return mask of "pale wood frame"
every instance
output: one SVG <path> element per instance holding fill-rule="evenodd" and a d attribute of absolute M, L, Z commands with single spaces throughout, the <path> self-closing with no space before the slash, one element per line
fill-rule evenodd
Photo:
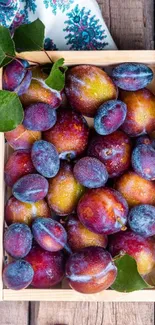
<path fill-rule="evenodd" d="M 46 290 L 34 289 L 27 289 L 19 291 L 13 291 L 9 289 L 4 289 L 2 282 L 3 253 L 3 234 L 4 212 L 4 196 L 5 192 L 4 179 L 4 153 L 5 149 L 4 142 L 4 135 L 0 132 L 0 230 L 0 275 L 0 300 L 11 301 L 75 301 L 102 301 L 106 302 L 111 301 L 155 301 L 155 290 L 147 290 L 130 293 L 121 293 L 111 290 L 107 290 L 97 294 L 87 295 L 81 294 L 70 289 L 63 288 Z M 47 52 L 53 61 L 63 57 L 66 65 L 91 64 L 102 66 L 114 65 L 123 62 L 134 62 L 145 63 L 155 68 L 155 51 L 92 51 L 88 52 L 82 51 L 78 52 L 62 51 Z M 19 57 L 28 60 L 38 61 L 42 64 L 49 62 L 44 52 L 26 52 L 20 54 Z M 1 75 L 0 77 L 0 89 L 1 87 Z"/>

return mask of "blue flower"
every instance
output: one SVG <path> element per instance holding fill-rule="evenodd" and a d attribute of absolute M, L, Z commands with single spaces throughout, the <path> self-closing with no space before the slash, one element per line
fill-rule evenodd
<path fill-rule="evenodd" d="M 44 42 L 44 49 L 47 50 L 57 50 L 57 48 L 52 39 L 48 38 L 46 38 Z"/>
<path fill-rule="evenodd" d="M 43 0 L 45 7 L 46 8 L 47 8 L 51 7 L 52 9 L 53 14 L 57 15 L 56 14 L 58 9 L 60 9 L 62 12 L 66 12 L 64 11 L 69 9 L 71 4 L 74 3 L 75 0 Z"/>
<path fill-rule="evenodd" d="M 69 20 L 65 21 L 66 26 L 67 27 L 62 30 L 68 34 L 64 37 L 67 41 L 67 45 L 70 45 L 70 50 L 101 50 L 105 48 L 108 44 L 109 43 L 104 40 L 108 37 L 105 33 L 105 31 L 100 24 L 100 20 L 95 17 L 97 16 L 93 15 L 91 15 L 91 10 L 86 10 L 85 6 L 81 9 L 80 10 L 79 5 L 76 5 L 74 9 L 67 13 Z"/>

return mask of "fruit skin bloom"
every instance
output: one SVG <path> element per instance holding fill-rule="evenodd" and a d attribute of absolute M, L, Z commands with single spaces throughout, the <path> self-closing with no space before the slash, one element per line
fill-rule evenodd
<path fill-rule="evenodd" d="M 116 278 L 117 273 L 117 269 L 115 265 L 109 252 L 104 249 L 100 247 L 94 247 L 90 246 L 82 249 L 75 253 L 70 256 L 66 264 L 66 276 L 68 280 L 70 286 L 75 290 L 82 293 L 89 294 L 95 293 L 99 292 L 108 288 L 112 285 Z"/>
<path fill-rule="evenodd" d="M 80 200 L 78 204 L 77 211 L 78 216 L 82 224 L 91 231 L 98 234 L 109 235 L 126 229 L 127 218 L 128 210 L 128 206 L 126 201 L 122 195 L 117 191 L 111 188 L 102 187 L 97 189 L 91 189 L 84 194 Z"/>

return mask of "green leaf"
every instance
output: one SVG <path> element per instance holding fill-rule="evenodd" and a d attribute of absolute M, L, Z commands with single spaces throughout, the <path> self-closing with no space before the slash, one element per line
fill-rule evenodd
<path fill-rule="evenodd" d="M 19 98 L 17 94 L 16 93 L 2 90 L 0 90 L 0 132 L 6 132 L 14 129 L 23 121 L 24 115 L 23 108 Z"/>
<path fill-rule="evenodd" d="M 11 56 L 15 56 L 15 48 L 14 43 L 12 39 L 9 31 L 6 27 L 0 26 L 0 67 L 4 66 L 13 60 L 12 59 L 12 58 L 7 57 L 7 55 Z"/>
<path fill-rule="evenodd" d="M 2 48 L 0 48 L 0 66 L 4 60 L 6 56 L 4 50 L 3 52 Z"/>
<path fill-rule="evenodd" d="M 151 288 L 151 286 L 146 283 L 140 275 L 137 270 L 137 265 L 135 260 L 130 256 L 126 254 L 123 256 L 122 256 L 115 260 L 115 264 L 117 268 L 118 271 L 116 279 L 113 285 L 112 284 L 112 289 L 113 289 L 120 292 L 130 292 L 143 289 L 146 288 Z"/>
<path fill-rule="evenodd" d="M 53 64 L 49 77 L 45 80 L 45 82 L 49 87 L 58 91 L 60 91 L 64 88 L 65 82 L 65 74 L 68 68 L 66 66 L 62 66 L 64 65 L 64 59 L 62 58 L 58 60 Z"/>
<path fill-rule="evenodd" d="M 14 39 L 15 45 L 17 52 L 28 51 L 33 51 L 42 50 L 44 46 L 44 41 L 45 27 L 43 23 L 38 19 L 33 22 L 29 24 L 26 24 L 22 25 L 15 30 Z"/>

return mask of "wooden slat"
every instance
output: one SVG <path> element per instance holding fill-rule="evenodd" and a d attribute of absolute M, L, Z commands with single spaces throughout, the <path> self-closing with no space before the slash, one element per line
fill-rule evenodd
<path fill-rule="evenodd" d="M 122 62 L 130 62 L 149 63 L 147 64 L 155 63 L 155 51 L 88 51 L 90 52 L 82 51 L 73 51 L 75 52 L 67 51 L 51 51 L 53 52 L 48 52 L 48 54 L 54 62 L 55 61 L 63 57 L 65 60 L 65 64 L 68 65 L 89 64 L 102 65 L 106 66 L 112 64 L 118 64 Z M 44 52 L 25 52 L 19 54 L 18 57 L 23 59 L 36 61 L 41 63 L 42 64 L 49 62 L 49 60 Z"/>
<path fill-rule="evenodd" d="M 129 293 L 125 293 L 117 292 L 113 290 L 106 290 L 96 294 L 82 294 L 70 289 L 48 289 L 44 290 L 34 289 L 29 289 L 17 291 L 7 289 L 3 289 L 4 300 L 9 301 L 18 301 L 16 300 L 25 301 L 53 301 L 73 301 L 78 302 L 76 301 L 99 302 L 125 302 L 123 301 L 129 302 L 138 301 L 145 302 L 143 301 L 151 302 L 155 302 L 155 289 L 146 290 L 142 291 L 137 291 Z"/>
<path fill-rule="evenodd" d="M 131 50 L 136 49 L 153 49 L 154 47 L 154 14 L 153 5 L 154 7 L 154 1 L 152 0 L 98 0 L 98 2 L 101 6 L 102 12 L 106 22 L 107 22 L 115 42 L 119 49 L 127 49 Z M 107 14 L 108 13 L 109 17 L 107 20 Z"/>
<path fill-rule="evenodd" d="M 94 303 L 82 302 L 74 303 L 70 302 L 62 303 L 53 303 L 43 302 L 41 303 L 31 303 L 31 318 L 30 325 L 48 325 L 46 324 L 54 325 L 58 324 L 69 325 L 131 325 L 154 325 L 154 303 L 118 303 Z"/>
<path fill-rule="evenodd" d="M 28 325 L 29 321 L 28 305 L 30 305 L 26 302 L 1 302 L 0 305 L 0 325 Z"/>

